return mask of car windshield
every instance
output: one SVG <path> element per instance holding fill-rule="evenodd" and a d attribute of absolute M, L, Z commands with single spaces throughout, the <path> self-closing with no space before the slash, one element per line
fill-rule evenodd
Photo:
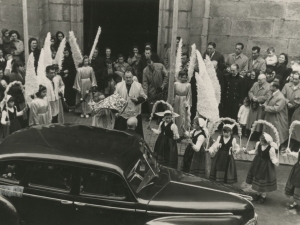
<path fill-rule="evenodd" d="M 140 147 L 142 147 L 140 149 L 143 153 L 139 160 L 138 160 L 132 165 L 131 165 L 127 171 L 126 175 L 126 179 L 127 179 L 132 189 L 137 193 L 138 193 L 144 188 L 149 185 L 151 185 L 154 178 L 160 176 L 158 175 L 159 171 L 158 165 L 150 149 L 146 143 L 142 142 Z"/>

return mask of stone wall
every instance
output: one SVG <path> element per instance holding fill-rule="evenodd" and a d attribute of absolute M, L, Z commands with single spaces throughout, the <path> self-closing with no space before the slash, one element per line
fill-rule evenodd
<path fill-rule="evenodd" d="M 292 58 L 300 56 L 300 0 L 210 0 L 210 15 L 208 35 L 208 41 L 214 41 L 217 45 L 217 49 L 226 55 L 234 51 L 236 42 L 242 42 L 245 46 L 245 54 L 251 55 L 251 48 L 256 45 L 260 46 L 262 50 L 262 54 L 266 54 L 266 49 L 271 46 L 275 47 L 277 55 L 283 52 L 288 54 Z M 184 38 L 184 42 L 188 45 L 195 43 L 197 46 L 201 47 L 202 23 L 204 12 L 205 0 L 179 0 L 178 35 Z M 160 12 L 165 14 L 161 18 L 169 17 L 169 20 L 165 20 L 160 22 L 162 28 L 166 30 L 165 39 L 161 39 L 166 43 L 170 43 L 170 32 L 172 25 L 172 8 L 173 0 L 160 0 L 166 3 L 163 8 L 161 3 Z"/>
<path fill-rule="evenodd" d="M 83 46 L 83 0 L 27 0 L 28 12 L 28 26 L 29 38 L 34 37 L 40 40 L 40 44 L 42 47 L 46 34 L 50 31 L 52 35 L 55 35 L 56 31 L 60 30 L 66 34 L 71 30 L 73 30 L 81 47 Z M 0 29 L 6 28 L 10 30 L 14 29 L 18 31 L 23 39 L 23 23 L 22 4 L 22 0 L 0 0 Z"/>

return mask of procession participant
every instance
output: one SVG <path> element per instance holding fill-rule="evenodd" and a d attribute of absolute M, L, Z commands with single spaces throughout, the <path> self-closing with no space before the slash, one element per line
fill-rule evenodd
<path fill-rule="evenodd" d="M 47 90 L 45 86 L 41 85 L 39 85 L 39 89 L 37 93 L 36 94 L 36 98 L 32 100 L 31 105 L 30 103 L 29 122 L 29 126 L 34 125 L 46 125 L 51 124 L 52 119 L 51 108 L 48 100 L 46 96 L 47 96 Z"/>
<path fill-rule="evenodd" d="M 279 162 L 276 156 L 275 150 L 279 147 L 273 142 L 273 138 L 269 134 L 264 132 L 260 137 L 260 141 L 256 143 L 255 149 L 250 151 L 245 151 L 246 154 L 251 154 L 256 155 L 252 163 L 247 176 L 246 183 L 252 185 L 252 189 L 257 192 L 254 200 L 261 204 L 265 202 L 266 198 L 267 192 L 271 192 L 277 190 L 277 184 L 275 166 L 279 166 Z"/>
<path fill-rule="evenodd" d="M 180 115 L 180 117 L 176 118 L 175 117 L 175 122 L 177 126 L 177 127 L 181 128 L 183 125 L 184 129 L 188 129 L 189 125 L 188 123 L 189 119 L 188 118 L 188 111 L 192 104 L 191 84 L 187 82 L 187 72 L 183 71 L 180 71 L 178 75 L 179 83 L 177 80 L 174 84 L 174 101 L 173 105 L 174 109 L 174 112 Z M 183 135 L 182 129 L 179 133 L 180 137 L 184 136 Z"/>
<path fill-rule="evenodd" d="M 262 108 L 265 112 L 265 120 L 270 123 L 274 125 L 277 129 L 279 134 L 280 141 L 280 145 L 286 141 L 288 137 L 288 114 L 286 101 L 282 93 L 280 92 L 278 83 L 272 82 L 270 88 L 270 90 L 272 93 L 262 106 Z M 274 135 L 270 130 L 270 128 L 266 126 L 264 126 L 264 132 Z"/>
<path fill-rule="evenodd" d="M 114 129 L 121 130 L 123 131 L 127 129 L 127 120 L 131 117 L 136 117 L 138 121 L 136 132 L 142 136 L 143 137 L 142 117 L 141 114 L 141 103 L 142 103 L 147 100 L 147 95 L 145 94 L 141 84 L 136 81 L 133 80 L 133 75 L 131 71 L 132 70 L 129 70 L 125 72 L 125 80 L 124 80 L 117 84 L 115 92 L 115 94 L 119 94 L 121 97 L 127 101 L 127 105 L 123 112 L 119 114 L 118 112 L 116 115 L 117 118 L 115 124 Z"/>
<path fill-rule="evenodd" d="M 99 112 L 94 115 L 92 123 L 92 126 L 101 127 L 107 129 L 113 129 L 115 122 L 115 116 L 111 109 L 102 108 Z M 101 92 L 96 92 L 93 96 L 92 101 L 88 104 L 96 104 L 104 100 L 105 98 L 104 94 L 100 93 Z"/>
<path fill-rule="evenodd" d="M 293 114 L 297 106 L 299 105 L 294 102 L 294 100 L 295 96 L 299 96 L 300 94 L 300 86 L 299 82 L 300 80 L 300 76 L 298 72 L 293 72 L 292 77 L 293 75 L 293 82 L 291 83 L 286 84 L 282 90 L 282 94 L 283 94 L 286 100 L 288 109 L 288 115 L 289 121 L 290 123 Z"/>
<path fill-rule="evenodd" d="M 70 107 L 75 106 L 76 91 L 73 88 L 74 83 L 76 74 L 76 69 L 73 58 L 69 49 L 70 48 L 65 48 L 64 53 L 64 59 L 62 65 L 62 69 L 60 73 L 61 76 L 64 84 L 65 86 L 65 94 L 64 96 L 66 100 L 66 102 Z"/>
<path fill-rule="evenodd" d="M 167 72 L 163 64 L 159 63 L 154 63 L 151 59 L 147 59 L 147 66 L 143 71 L 143 86 L 144 92 L 148 97 L 149 111 L 152 112 L 153 104 L 154 106 L 154 101 L 158 100 L 162 100 L 163 96 L 159 96 L 167 86 L 168 84 L 168 79 Z M 163 111 L 160 105 L 159 107 L 159 111 Z"/>
<path fill-rule="evenodd" d="M 246 127 L 247 130 L 251 130 L 252 124 L 257 120 L 264 119 L 265 113 L 262 108 L 261 104 L 263 104 L 267 99 L 270 94 L 270 85 L 266 80 L 266 75 L 262 74 L 258 76 L 258 81 L 254 83 L 248 94 L 250 101 L 251 101 L 249 114 L 247 122 Z M 257 125 L 253 134 L 253 138 L 257 140 L 261 134 L 263 127 L 264 126 L 258 125 L 258 127 Z"/>
<path fill-rule="evenodd" d="M 154 154 L 155 154 L 158 161 L 161 165 L 177 169 L 178 160 L 178 156 L 177 141 L 179 138 L 178 129 L 176 125 L 172 120 L 172 118 L 178 117 L 179 115 L 175 113 L 173 113 L 169 110 L 167 110 L 163 112 L 155 113 L 159 116 L 163 116 L 163 120 L 159 125 L 158 129 L 151 128 L 149 125 L 149 127 L 154 133 L 159 135 L 156 141 L 154 149 Z"/>
<path fill-rule="evenodd" d="M 21 129 L 23 129 L 22 128 L 17 117 L 22 116 L 27 110 L 27 108 L 25 108 L 21 111 L 18 111 L 16 106 L 15 105 L 14 99 L 11 95 L 7 95 L 6 98 L 6 103 L 2 111 L 1 119 L 1 123 L 3 126 L 3 136 L 4 138 L 8 136 L 10 134 Z"/>
<path fill-rule="evenodd" d="M 191 132 L 186 131 L 183 127 L 183 129 L 185 136 L 189 138 L 188 141 L 188 145 L 185 151 L 183 158 L 182 167 L 182 171 L 188 173 L 205 178 L 206 176 L 206 153 L 204 144 L 208 134 L 208 131 L 206 127 L 206 121 L 202 118 L 195 117 L 193 123 L 194 128 Z"/>
<path fill-rule="evenodd" d="M 242 80 L 245 78 L 241 78 L 238 71 L 240 67 L 236 64 L 232 64 L 230 67 L 231 70 L 231 74 L 227 77 L 225 79 L 224 91 L 223 95 L 224 103 L 224 117 L 229 117 L 236 120 L 238 115 L 239 107 L 242 105 L 243 101 L 242 97 L 243 93 L 243 91 L 241 87 L 242 85 Z"/>
<path fill-rule="evenodd" d="M 89 65 L 89 60 L 88 56 L 84 56 L 82 62 L 82 64 L 80 68 L 78 68 L 73 88 L 77 91 L 76 98 L 76 105 L 80 103 L 81 101 L 81 107 L 82 108 L 77 111 L 81 113 L 80 117 L 90 118 L 89 117 L 90 112 L 91 114 L 91 109 L 88 104 L 92 96 L 92 93 L 90 92 L 91 88 L 96 87 L 97 87 L 96 79 L 95 76 L 93 68 Z"/>
<path fill-rule="evenodd" d="M 298 158 L 297 162 L 296 162 L 291 171 L 287 182 L 285 188 L 285 195 L 289 197 L 293 197 L 294 201 L 292 205 L 291 203 L 288 207 L 289 210 L 297 208 L 300 203 L 300 150 L 297 152 L 289 152 L 289 155 L 294 156 L 292 157 Z"/>
<path fill-rule="evenodd" d="M 138 121 L 136 117 L 132 117 L 128 119 L 127 122 L 127 130 L 126 128 L 125 132 L 136 137 L 140 139 L 143 139 L 143 137 L 139 134 L 136 132 L 136 129 L 138 125 Z"/>
<path fill-rule="evenodd" d="M 65 86 L 61 78 L 57 73 L 57 66 L 51 65 L 50 65 L 46 67 L 46 79 L 43 80 L 42 83 L 46 88 L 47 92 L 47 98 L 50 104 L 51 110 L 52 119 L 51 123 L 64 123 L 64 116 L 62 102 L 60 98 L 59 93 L 65 94 L 64 93 Z"/>
<path fill-rule="evenodd" d="M 104 88 L 104 80 L 102 74 L 103 66 L 105 63 L 104 61 L 103 63 L 103 58 L 99 55 L 99 51 L 98 48 L 94 48 L 96 49 L 94 50 L 90 64 L 94 71 L 96 80 L 97 82 L 98 90 L 102 92 L 103 92 Z"/>
<path fill-rule="evenodd" d="M 235 125 L 225 124 L 222 131 L 222 135 L 218 136 L 216 141 L 208 150 L 211 155 L 215 155 L 212 161 L 209 179 L 217 182 L 229 184 L 237 183 L 237 172 L 234 158 L 233 154 L 239 152 L 239 146 L 236 142 L 236 140 L 233 136 L 232 130 Z"/>

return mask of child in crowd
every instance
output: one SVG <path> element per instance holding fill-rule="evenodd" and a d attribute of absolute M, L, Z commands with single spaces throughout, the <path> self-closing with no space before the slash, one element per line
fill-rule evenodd
<path fill-rule="evenodd" d="M 208 131 L 206 127 L 206 121 L 202 118 L 195 117 L 193 123 L 194 130 L 190 131 L 191 132 L 186 131 L 182 126 L 182 128 L 186 137 L 188 137 L 188 143 L 189 143 L 185 151 L 182 164 L 182 171 L 188 173 L 205 178 L 206 176 L 206 160 L 205 141 L 207 137 L 208 133 Z"/>
<path fill-rule="evenodd" d="M 273 138 L 267 133 L 263 133 L 260 138 L 260 141 L 256 143 L 255 149 L 250 151 L 245 151 L 246 154 L 254 154 L 256 155 L 252 163 L 247 176 L 246 183 L 252 185 L 252 189 L 257 192 L 256 196 L 254 197 L 254 201 L 256 201 L 260 204 L 264 203 L 266 199 L 267 192 L 271 192 L 277 190 L 277 182 L 276 175 L 275 166 L 279 166 L 279 162 L 276 156 L 275 150 L 278 149 L 277 145 L 273 142 Z"/>
<path fill-rule="evenodd" d="M 288 209 L 295 209 L 300 203 L 300 148 L 298 152 L 291 152 L 290 149 L 287 149 L 287 153 L 292 156 L 298 159 L 296 163 L 293 167 L 290 173 L 288 180 L 286 184 L 285 191 L 285 195 L 289 197 L 293 197 L 294 201 L 292 205 L 291 203 L 288 207 Z"/>
<path fill-rule="evenodd" d="M 89 114 L 91 113 L 91 109 L 88 104 L 92 96 L 93 95 L 89 92 L 92 87 L 97 87 L 97 84 L 95 76 L 93 69 L 89 64 L 89 60 L 88 56 L 84 56 L 83 58 L 82 65 L 77 71 L 77 76 L 76 74 L 75 82 L 73 88 L 78 91 L 77 92 L 76 99 L 76 104 L 77 104 L 82 101 L 81 106 L 81 110 L 78 111 L 81 112 L 81 117 L 89 118 Z"/>
<path fill-rule="evenodd" d="M 232 130 L 235 125 L 225 124 L 222 131 L 223 134 L 217 138 L 216 142 L 208 149 L 211 155 L 215 155 L 212 160 L 210 174 L 209 179 L 221 183 L 232 184 L 237 182 L 237 172 L 234 158 L 233 154 L 239 152 L 239 146 L 236 142 L 236 140 L 233 136 Z"/>
<path fill-rule="evenodd" d="M 189 118 L 188 111 L 188 107 L 191 107 L 192 103 L 191 89 L 191 85 L 187 80 L 187 73 L 184 71 L 180 71 L 178 76 L 179 80 L 179 83 L 177 80 L 174 84 L 174 96 L 175 94 L 174 103 L 174 112 L 180 115 L 181 116 L 175 119 L 175 120 L 177 127 L 181 127 L 184 126 L 184 129 L 188 129 L 189 124 L 188 123 L 188 116 Z M 184 132 L 180 131 L 179 132 L 180 137 L 182 137 Z"/>
<path fill-rule="evenodd" d="M 51 108 L 48 100 L 46 96 L 47 96 L 47 90 L 45 86 L 41 85 L 40 84 L 39 89 L 39 90 L 36 94 L 36 98 L 32 101 L 30 107 L 29 122 L 29 126 L 34 125 L 46 125 L 51 124 L 52 119 Z"/>
<path fill-rule="evenodd" d="M 238 118 L 238 121 L 242 128 L 242 132 L 243 136 L 247 137 L 246 128 L 246 126 L 250 110 L 250 101 L 248 97 L 246 97 L 243 102 L 243 105 L 240 107 L 237 118 Z"/>
<path fill-rule="evenodd" d="M 265 60 L 266 62 L 267 69 L 271 69 L 274 70 L 276 65 L 278 61 L 277 56 L 275 54 L 275 49 L 274 47 L 270 47 L 267 49 L 267 53 L 268 55 Z"/>
<path fill-rule="evenodd" d="M 2 110 L 1 123 L 3 126 L 3 136 L 4 138 L 8 136 L 10 134 L 21 129 L 21 126 L 19 121 L 17 117 L 22 116 L 27 110 L 27 108 L 24 108 L 22 111 L 18 112 L 16 107 L 15 104 L 14 99 L 12 96 L 8 95 L 6 97 L 6 104 Z"/>
<path fill-rule="evenodd" d="M 154 133 L 159 135 L 159 136 L 156 141 L 154 149 L 154 154 L 155 154 L 158 161 L 161 165 L 177 169 L 178 159 L 177 140 L 179 140 L 179 138 L 178 129 L 176 125 L 173 121 L 173 118 L 178 117 L 179 115 L 175 113 L 173 113 L 169 110 L 167 110 L 163 112 L 155 113 L 159 116 L 164 116 L 163 121 L 159 124 L 159 128 L 157 129 L 151 129 L 151 127 L 149 127 Z"/>

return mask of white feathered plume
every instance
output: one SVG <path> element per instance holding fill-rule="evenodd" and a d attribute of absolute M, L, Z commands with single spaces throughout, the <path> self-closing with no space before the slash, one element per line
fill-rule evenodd
<path fill-rule="evenodd" d="M 25 84 L 25 97 L 28 103 L 30 103 L 32 100 L 30 96 L 35 94 L 37 93 L 39 89 L 39 85 L 37 76 L 35 71 L 34 62 L 34 56 L 32 52 L 29 56 L 27 63 L 26 69 Z"/>
<path fill-rule="evenodd" d="M 54 60 L 54 64 L 57 64 L 59 68 L 60 71 L 62 69 L 62 65 L 64 58 L 64 51 L 66 44 L 66 38 L 63 38 L 63 39 L 60 44 L 58 49 Z"/>
<path fill-rule="evenodd" d="M 182 54 L 182 37 L 181 39 L 178 46 L 177 51 L 176 57 L 175 70 L 175 77 L 177 81 L 178 79 L 178 75 L 181 69 L 182 61 L 181 62 Z"/>
<path fill-rule="evenodd" d="M 52 58 L 51 45 L 51 34 L 49 31 L 46 37 L 43 49 L 44 49 L 44 66 L 46 67 L 53 64 Z"/>
<path fill-rule="evenodd" d="M 76 70 L 81 62 L 82 64 L 83 57 L 80 49 L 78 45 L 77 40 L 75 36 L 73 31 L 70 31 L 69 34 L 69 41 L 71 49 L 74 62 L 76 68 Z"/>
<path fill-rule="evenodd" d="M 39 60 L 38 64 L 37 73 L 37 79 L 39 84 L 44 84 L 46 79 L 47 79 L 46 74 L 46 70 L 45 63 L 44 59 L 45 59 L 44 49 L 42 47 Z"/>
<path fill-rule="evenodd" d="M 89 59 L 91 60 L 92 58 L 96 47 L 101 33 L 101 27 L 99 26 L 95 39 L 90 53 Z"/>
<path fill-rule="evenodd" d="M 189 65 L 188 70 L 188 82 L 190 82 L 191 78 L 192 78 L 195 66 L 196 60 L 196 46 L 194 43 L 191 47 L 191 52 Z"/>
<path fill-rule="evenodd" d="M 199 114 L 213 122 L 217 121 L 219 119 L 219 115 L 218 104 L 215 96 L 215 92 L 211 81 L 206 70 L 206 67 L 202 57 L 199 51 L 197 49 L 196 53 L 199 67 L 200 74 L 198 73 L 195 74 L 197 89 L 197 95 L 198 99 L 197 106 L 197 110 Z"/>
<path fill-rule="evenodd" d="M 221 90 L 219 80 L 218 80 L 216 72 L 213 64 L 208 55 L 207 54 L 205 62 L 207 70 L 207 72 L 211 80 L 212 84 L 214 88 L 215 94 L 216 99 L 218 104 L 220 104 L 221 96 Z"/>

